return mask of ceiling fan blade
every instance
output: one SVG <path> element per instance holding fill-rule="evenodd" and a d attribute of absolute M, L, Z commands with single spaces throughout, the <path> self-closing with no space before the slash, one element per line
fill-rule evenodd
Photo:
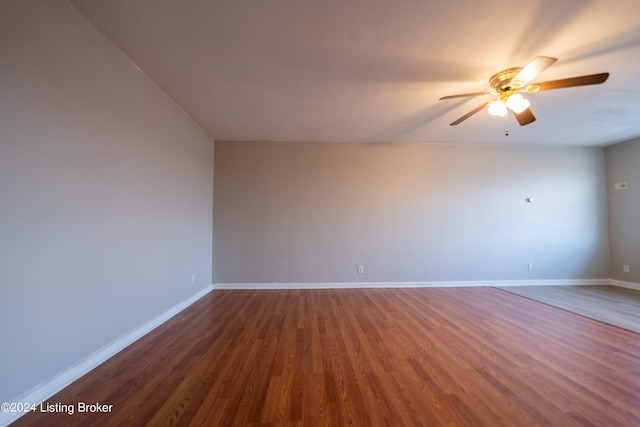
<path fill-rule="evenodd" d="M 523 126 L 531 123 L 536 120 L 535 116 L 533 114 L 530 109 L 531 108 L 526 109 L 520 113 L 514 113 L 515 116 L 520 125 Z"/>
<path fill-rule="evenodd" d="M 488 91 L 485 92 L 479 92 L 462 94 L 452 95 L 439 98 L 439 100 L 443 100 L 450 99 L 466 97 L 485 96 L 490 96 L 495 95 L 495 92 Z"/>
<path fill-rule="evenodd" d="M 514 76 L 510 81 L 509 85 L 516 88 L 522 87 L 534 79 L 544 70 L 555 63 L 558 59 L 551 57 L 539 56 L 536 57 Z"/>
<path fill-rule="evenodd" d="M 562 88 L 598 84 L 604 83 L 609 78 L 609 72 L 601 73 L 557 80 L 538 83 L 531 86 L 538 87 L 537 91 L 550 90 Z"/>
<path fill-rule="evenodd" d="M 473 115 L 477 113 L 482 110 L 488 106 L 489 102 L 486 102 L 473 110 L 469 112 L 450 124 L 450 126 L 454 126 L 459 124 Z"/>

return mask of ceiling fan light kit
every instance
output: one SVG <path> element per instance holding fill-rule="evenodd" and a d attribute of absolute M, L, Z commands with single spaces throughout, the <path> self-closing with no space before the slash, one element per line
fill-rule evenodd
<path fill-rule="evenodd" d="M 500 100 L 495 100 L 497 101 L 491 101 L 488 106 L 488 113 L 493 116 L 503 117 L 507 115 L 507 106 L 504 102 Z"/>
<path fill-rule="evenodd" d="M 540 56 L 535 58 L 524 67 L 509 68 L 493 75 L 489 80 L 491 91 L 452 95 L 440 98 L 440 100 L 465 97 L 484 96 L 496 96 L 495 100 L 487 102 L 471 111 L 450 124 L 450 126 L 455 126 L 483 109 L 487 108 L 489 115 L 503 117 L 507 115 L 510 109 L 522 127 L 537 120 L 530 109 L 530 102 L 522 96 L 522 93 L 528 94 L 546 90 L 550 90 L 569 87 L 599 84 L 604 83 L 607 79 L 610 73 L 601 73 L 532 84 L 530 84 L 542 71 L 556 62 L 556 58 Z"/>
<path fill-rule="evenodd" d="M 509 109 L 518 114 L 521 113 L 530 106 L 530 102 L 521 95 L 517 93 L 513 94 L 507 98 L 506 104 Z"/>

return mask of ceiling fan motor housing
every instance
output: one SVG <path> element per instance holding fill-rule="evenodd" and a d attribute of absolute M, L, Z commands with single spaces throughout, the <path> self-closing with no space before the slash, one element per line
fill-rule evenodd
<path fill-rule="evenodd" d="M 492 76 L 489 81 L 490 85 L 497 93 L 501 93 L 515 89 L 519 88 L 521 85 L 517 82 L 512 82 L 512 80 L 522 69 L 522 67 L 514 67 L 499 72 Z"/>

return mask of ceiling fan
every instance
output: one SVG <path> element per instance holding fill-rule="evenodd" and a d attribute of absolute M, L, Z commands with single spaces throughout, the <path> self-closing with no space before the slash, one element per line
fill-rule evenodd
<path fill-rule="evenodd" d="M 493 100 L 488 101 L 477 107 L 450 124 L 451 127 L 459 124 L 473 115 L 486 108 L 490 115 L 504 117 L 510 109 L 520 125 L 524 126 L 537 120 L 529 108 L 530 102 L 521 95 L 540 91 L 587 85 L 601 84 L 607 80 L 609 73 L 602 73 L 529 84 L 544 70 L 556 62 L 557 58 L 538 56 L 523 68 L 517 67 L 511 68 L 498 72 L 490 78 L 489 83 L 493 90 L 489 91 L 452 95 L 440 98 L 440 100 L 465 97 L 484 96 L 497 97 Z"/>

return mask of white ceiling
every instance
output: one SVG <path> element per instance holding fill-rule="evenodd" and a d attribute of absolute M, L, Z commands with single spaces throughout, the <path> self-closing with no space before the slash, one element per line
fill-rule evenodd
<path fill-rule="evenodd" d="M 563 145 L 606 145 L 640 136 L 640 0 L 532 0 L 524 2 L 501 0 L 217 0 L 108 0 L 74 0 L 75 5 L 216 140 L 251 140 L 388 143 L 491 143 Z M 527 95 L 538 121 L 521 128 L 512 116 L 507 119 L 489 116 L 484 110 L 453 128 L 448 124 L 485 101 L 482 97 L 437 101 L 444 95 L 488 90 L 488 77 L 503 69 L 527 64 L 534 56 L 551 56 L 559 59 L 536 80 L 542 81 L 610 71 L 610 79 L 602 85 L 568 88 Z"/>

